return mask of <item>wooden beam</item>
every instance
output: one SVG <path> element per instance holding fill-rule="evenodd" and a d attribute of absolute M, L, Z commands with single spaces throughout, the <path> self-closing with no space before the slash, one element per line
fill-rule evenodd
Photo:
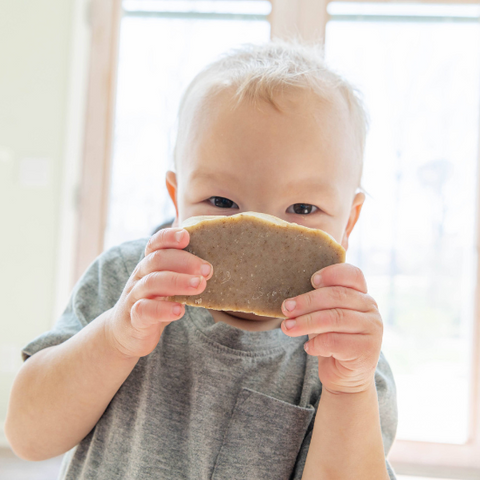
<path fill-rule="evenodd" d="M 271 38 L 280 38 L 285 39 L 298 38 L 307 42 L 318 41 L 324 42 L 326 25 L 328 21 L 328 17 L 327 8 L 328 0 L 272 0 L 272 10 L 269 16 L 269 20 L 271 24 Z"/>
<path fill-rule="evenodd" d="M 83 273 L 88 266 L 103 250 L 104 234 L 107 217 L 113 132 L 117 64 L 121 10 L 121 0 L 92 0 L 90 14 L 92 34 L 87 101 L 85 136 L 81 183 L 79 197 L 79 217 L 77 251 L 74 276 L 76 281 Z"/>

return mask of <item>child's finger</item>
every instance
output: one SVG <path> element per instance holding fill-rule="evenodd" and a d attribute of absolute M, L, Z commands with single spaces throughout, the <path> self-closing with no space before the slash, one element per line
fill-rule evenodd
<path fill-rule="evenodd" d="M 201 275 L 192 275 L 179 273 L 168 271 L 162 271 L 148 274 L 136 283 L 129 294 L 129 299 L 132 304 L 143 298 L 162 297 L 178 295 L 195 295 L 202 292 L 206 286 L 206 279 Z"/>
<path fill-rule="evenodd" d="M 330 332 L 317 335 L 304 344 L 305 351 L 310 355 L 314 356 L 329 357 L 333 357 L 340 361 L 354 361 L 361 358 L 378 356 L 381 344 L 381 340 L 371 335 L 365 335 Z"/>
<path fill-rule="evenodd" d="M 316 288 L 328 286 L 342 286 L 352 288 L 363 293 L 367 293 L 367 286 L 365 278 L 362 271 L 359 268 L 347 263 L 339 263 L 323 268 L 312 275 L 311 280 L 312 285 Z"/>
<path fill-rule="evenodd" d="M 145 256 L 147 256 L 154 251 L 160 249 L 171 248 L 184 249 L 188 245 L 190 240 L 188 231 L 181 228 L 165 228 L 152 235 L 149 240 L 145 249 Z"/>
<path fill-rule="evenodd" d="M 187 251 L 174 249 L 159 249 L 151 253 L 138 264 L 134 271 L 133 278 L 138 280 L 151 273 L 157 271 L 173 271 L 179 273 L 187 273 L 193 275 L 202 275 L 209 280 L 213 274 L 213 268 L 211 264 L 207 262 Z"/>
<path fill-rule="evenodd" d="M 130 318 L 132 327 L 138 329 L 143 329 L 159 322 L 170 322 L 180 318 L 185 314 L 184 305 L 175 302 L 153 299 L 141 299 L 134 304 L 131 310 Z"/>
<path fill-rule="evenodd" d="M 294 317 L 319 310 L 323 310 L 337 308 L 342 308 L 365 312 L 377 309 L 377 305 L 374 299 L 368 295 L 351 288 L 340 286 L 330 286 L 328 287 L 321 287 L 317 289 L 286 300 L 282 303 L 282 312 L 288 317 Z"/>
<path fill-rule="evenodd" d="M 364 334 L 372 334 L 382 330 L 381 316 L 375 316 L 369 313 L 361 312 L 350 310 L 334 308 L 335 309 L 321 310 L 310 313 L 291 319 L 284 320 L 281 324 L 282 331 L 289 336 L 294 337 L 311 334 L 321 334 L 329 332 Z"/>

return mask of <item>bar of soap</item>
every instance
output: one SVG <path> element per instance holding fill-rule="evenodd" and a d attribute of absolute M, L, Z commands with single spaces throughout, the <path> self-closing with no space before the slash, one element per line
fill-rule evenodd
<path fill-rule="evenodd" d="M 212 309 L 252 313 L 263 316 L 286 318 L 281 309 L 282 300 L 313 290 L 311 277 L 315 272 L 327 266 L 345 261 L 345 250 L 328 234 L 322 231 L 287 222 L 271 215 L 254 212 L 247 212 L 229 216 L 200 216 L 187 218 L 181 226 L 190 233 L 190 241 L 185 250 L 213 264 L 213 275 L 207 282 L 205 290 L 197 295 L 167 297 L 166 299 L 189 305 Z"/>

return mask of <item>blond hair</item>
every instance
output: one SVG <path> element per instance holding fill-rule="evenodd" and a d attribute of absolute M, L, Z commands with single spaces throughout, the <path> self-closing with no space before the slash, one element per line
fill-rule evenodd
<path fill-rule="evenodd" d="M 297 40 L 284 41 L 277 39 L 264 44 L 246 44 L 226 52 L 198 73 L 183 94 L 178 114 L 178 131 L 174 151 L 174 164 L 176 164 L 180 149 L 197 105 L 201 105 L 222 91 L 233 88 L 237 105 L 246 99 L 256 102 L 263 99 L 281 111 L 277 98 L 278 94 L 288 89 L 297 89 L 313 92 L 320 100 L 333 102 L 338 93 L 344 99 L 350 115 L 358 158 L 362 164 L 369 122 L 368 114 L 364 105 L 361 92 L 344 78 L 326 65 L 323 46 L 319 44 L 307 44 Z"/>

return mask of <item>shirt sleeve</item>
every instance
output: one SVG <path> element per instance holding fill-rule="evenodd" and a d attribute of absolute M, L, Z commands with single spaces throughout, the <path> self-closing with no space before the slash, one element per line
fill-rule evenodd
<path fill-rule="evenodd" d="M 37 352 L 45 348 L 63 343 L 77 333 L 89 323 L 100 315 L 114 306 L 118 300 L 129 277 L 140 257 L 147 240 L 143 241 L 131 241 L 111 248 L 103 253 L 93 261 L 78 281 L 73 290 L 65 311 L 58 319 L 52 329 L 38 336 L 22 348 L 22 357 L 24 361 Z"/>
<path fill-rule="evenodd" d="M 396 396 L 396 388 L 392 372 L 389 365 L 381 351 L 375 374 L 376 387 L 379 405 L 380 419 L 385 456 L 386 465 L 390 480 L 396 480 L 396 476 L 394 471 L 386 457 L 391 449 L 396 433 L 398 420 L 398 416 Z M 296 461 L 295 467 L 290 480 L 301 480 L 312 436 L 314 423 L 313 419 L 306 434 Z M 319 401 L 314 407 L 318 410 Z"/>

